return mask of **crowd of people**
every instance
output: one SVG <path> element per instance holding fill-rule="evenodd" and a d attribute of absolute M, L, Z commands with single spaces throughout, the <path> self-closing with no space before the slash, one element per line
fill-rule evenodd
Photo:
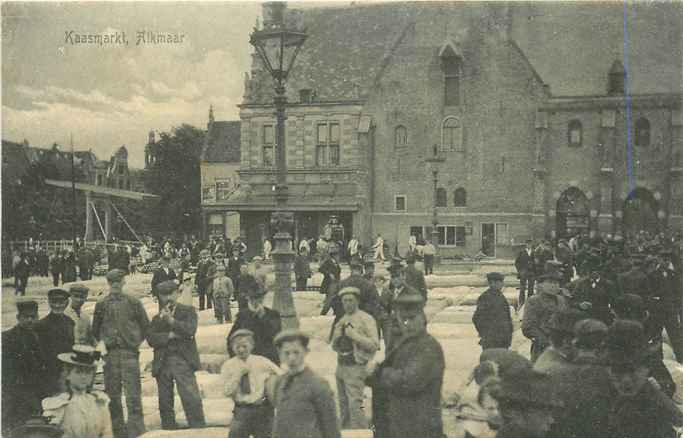
<path fill-rule="evenodd" d="M 226 337 L 227 360 L 221 367 L 224 394 L 235 401 L 230 438 L 297 438 L 306 437 L 339 438 L 343 429 L 371 429 L 376 438 L 444 438 L 442 389 L 445 369 L 444 351 L 439 341 L 428 333 L 425 311 L 428 293 L 424 270 L 416 268 L 417 253 L 410 251 L 405 259 L 395 254 L 388 262 L 388 278 L 375 270 L 376 255 L 355 251 L 348 259 L 351 274 L 341 279 L 341 246 L 329 241 L 319 263 L 324 298 L 321 314 L 335 313 L 327 338 L 337 357 L 335 376 L 336 396 L 325 379 L 306 364 L 310 336 L 301 330 L 283 329 L 280 313 L 263 305 L 269 286 L 259 265 L 246 263 L 243 245 L 232 241 L 227 254 L 225 240 L 198 245 L 195 274 L 170 268 L 175 259 L 192 256 L 192 246 L 163 244 L 159 267 L 154 271 L 151 290 L 158 303 L 158 312 L 150 320 L 140 300 L 126 293 L 127 270 L 112 266 L 106 276 L 110 292 L 97 301 L 92 320 L 80 311 L 90 291 L 82 282 L 48 291 L 49 314 L 38 321 L 38 303 L 20 296 L 17 302 L 17 325 L 2 334 L 3 436 L 61 436 L 70 438 L 133 437 L 144 434 L 139 349 L 145 340 L 154 350 L 151 375 L 156 379 L 162 429 L 178 429 L 173 401 L 177 389 L 189 428 L 206 427 L 202 396 L 194 373 L 201 367 L 196 338 L 199 311 L 213 308 L 218 324 L 234 321 Z M 495 272 L 487 274 L 488 289 L 480 295 L 473 318 L 483 352 L 468 384 L 456 402 L 458 437 L 539 438 L 547 437 L 672 438 L 683 424 L 683 403 L 663 356 L 664 329 L 678 361 L 681 361 L 681 277 L 680 240 L 674 236 L 641 234 L 632 239 L 580 237 L 555 244 L 528 242 L 515 261 L 521 291 L 513 312 L 504 294 L 505 276 Z M 530 360 L 512 350 L 515 311 L 522 315 L 521 332 L 531 341 Z M 299 246 L 295 269 L 298 290 L 311 275 L 309 248 Z M 364 393 L 367 386 L 372 390 L 372 416 L 367 418 Z M 96 369 L 103 362 L 103 385 L 96 385 Z M 238 313 L 232 318 L 230 300 L 238 301 Z M 199 295 L 197 310 L 192 295 Z"/>

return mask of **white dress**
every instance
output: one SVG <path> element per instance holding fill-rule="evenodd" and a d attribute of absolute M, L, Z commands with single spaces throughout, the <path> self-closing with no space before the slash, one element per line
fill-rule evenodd
<path fill-rule="evenodd" d="M 43 416 L 50 418 L 50 423 L 60 426 L 64 432 L 62 438 L 113 438 L 110 414 L 108 407 L 110 398 L 100 390 L 78 395 L 71 395 L 63 393 L 56 396 L 47 398 L 42 401 Z"/>

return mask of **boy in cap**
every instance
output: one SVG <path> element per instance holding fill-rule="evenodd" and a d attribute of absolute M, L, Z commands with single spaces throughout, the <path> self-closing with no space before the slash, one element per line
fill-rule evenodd
<path fill-rule="evenodd" d="M 156 292 L 160 306 L 160 312 L 151 320 L 147 334 L 147 341 L 154 350 L 154 358 L 152 366 L 152 374 L 157 380 L 159 410 L 163 429 L 176 429 L 174 402 L 174 381 L 178 390 L 188 424 L 192 429 L 205 426 L 203 407 L 195 372 L 201 367 L 195 337 L 198 323 L 195 308 L 176 303 L 180 293 L 174 280 L 167 280 L 157 285 Z"/>
<path fill-rule="evenodd" d="M 481 294 L 477 301 L 477 306 L 472 319 L 476 329 L 480 337 L 480 344 L 483 350 L 490 348 L 509 348 L 511 344 L 513 328 L 510 310 L 510 306 L 502 292 L 504 277 L 501 273 L 493 272 L 487 274 L 487 280 L 489 284 L 489 288 Z"/>
<path fill-rule="evenodd" d="M 373 317 L 359 309 L 360 295 L 360 289 L 353 287 L 346 287 L 337 292 L 344 309 L 344 314 L 334 327 L 332 339 L 332 346 L 338 355 L 336 376 L 342 425 L 342 429 L 367 429 L 367 422 L 363 410 L 363 404 L 366 373 L 366 365 L 379 348 L 379 342 L 377 326 Z"/>
<path fill-rule="evenodd" d="M 238 330 L 243 329 L 248 329 L 254 333 L 254 346 L 253 353 L 264 356 L 276 364 L 279 364 L 279 359 L 274 344 L 274 338 L 280 331 L 282 326 L 280 315 L 277 311 L 265 307 L 263 303 L 266 292 L 260 284 L 255 280 L 253 276 L 246 276 L 242 285 L 245 289 L 247 293 L 247 307 L 238 312 L 237 316 L 226 341 L 228 352 L 232 358 L 236 353 L 232 348 L 229 341 L 232 334 Z"/>
<path fill-rule="evenodd" d="M 47 389 L 41 376 L 46 375 L 46 363 L 40 347 L 39 339 L 34 329 L 34 324 L 38 317 L 38 305 L 36 301 L 22 298 L 16 301 L 17 313 L 17 324 L 12 328 L 2 333 L 2 359 L 1 363 L 2 371 L 2 436 L 9 436 L 9 432 L 15 427 L 22 424 L 32 416 L 40 414 L 41 410 L 41 399 L 47 395 Z"/>
<path fill-rule="evenodd" d="M 35 330 L 38 336 L 40 343 L 47 365 L 47 373 L 46 378 L 49 394 L 56 394 L 63 390 L 63 383 L 60 378 L 61 372 L 61 364 L 57 358 L 58 354 L 69 352 L 74 344 L 74 328 L 75 324 L 73 320 L 64 314 L 69 298 L 69 294 L 66 290 L 59 288 L 53 288 L 48 293 L 48 302 L 51 312 L 35 324 Z"/>
<path fill-rule="evenodd" d="M 286 372 L 276 381 L 273 400 L 276 409 L 273 432 L 279 438 L 300 438 L 305 437 L 328 438 L 341 438 L 333 392 L 326 380 L 307 367 L 305 360 L 308 350 L 309 336 L 297 329 L 291 329 L 280 332 L 274 341 Z"/>
<path fill-rule="evenodd" d="M 522 324 L 522 331 L 524 335 L 532 341 L 531 350 L 531 359 L 534 363 L 543 351 L 550 345 L 549 335 L 546 329 L 546 325 L 552 315 L 557 311 L 562 310 L 567 307 L 566 301 L 564 297 L 561 293 L 560 284 L 563 278 L 560 272 L 551 271 L 543 275 L 539 276 L 537 280 L 536 293 L 528 299 L 525 309 Z"/>
<path fill-rule="evenodd" d="M 103 342 L 107 350 L 104 368 L 105 389 L 111 400 L 109 405 L 115 437 L 137 437 L 145 432 L 142 408 L 139 356 L 139 346 L 145 339 L 149 324 L 149 319 L 140 300 L 123 292 L 126 272 L 120 269 L 112 269 L 106 275 L 110 293 L 96 303 L 93 319 L 93 334 L 96 340 Z M 126 398 L 128 421 L 124 421 L 121 397 L 123 388 Z"/>
<path fill-rule="evenodd" d="M 214 277 L 212 287 L 214 303 L 214 311 L 216 319 L 219 324 L 223 324 L 225 322 L 232 322 L 230 303 L 231 298 L 234 293 L 234 287 L 231 279 L 225 275 L 226 269 L 224 264 L 218 264 L 216 268 L 216 276 Z"/>
<path fill-rule="evenodd" d="M 92 389 L 100 354 L 92 346 L 84 345 L 74 345 L 72 351 L 58 355 L 65 369 L 65 392 L 55 396 L 47 398 L 42 401 L 43 415 L 49 418 L 51 424 L 59 426 L 65 433 L 66 437 L 90 438 L 95 437 L 112 437 L 112 425 L 108 407 L 109 399 L 105 393 Z"/>
<path fill-rule="evenodd" d="M 89 292 L 89 288 L 83 284 L 77 283 L 69 286 L 69 290 L 70 298 L 69 305 L 63 313 L 74 321 L 74 344 L 95 345 L 94 336 L 92 335 L 91 318 L 82 312 L 82 307 L 87 299 Z"/>
<path fill-rule="evenodd" d="M 229 342 L 236 355 L 224 363 L 221 369 L 221 374 L 224 381 L 226 396 L 233 398 L 234 402 L 233 420 L 230 426 L 229 438 L 248 438 L 252 435 L 256 438 L 269 438 L 272 432 L 272 428 L 274 409 L 267 395 L 267 387 L 273 377 L 283 373 L 273 362 L 263 356 L 251 354 L 254 347 L 254 333 L 246 329 L 238 329 L 229 338 Z"/>

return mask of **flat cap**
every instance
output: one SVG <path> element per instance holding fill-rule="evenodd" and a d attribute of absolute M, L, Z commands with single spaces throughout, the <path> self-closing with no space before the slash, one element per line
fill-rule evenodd
<path fill-rule="evenodd" d="M 53 288 L 48 291 L 48 298 L 49 300 L 60 299 L 67 300 L 70 296 L 69 292 L 61 288 Z"/>
<path fill-rule="evenodd" d="M 284 342 L 297 341 L 301 342 L 303 346 L 307 348 L 309 343 L 310 338 L 307 334 L 302 331 L 298 329 L 287 329 L 280 332 L 274 339 L 274 345 L 278 348 L 280 348 Z"/>
<path fill-rule="evenodd" d="M 238 329 L 229 336 L 229 342 L 231 343 L 236 339 L 240 337 L 250 337 L 254 340 L 254 332 L 248 329 Z"/>
<path fill-rule="evenodd" d="M 81 283 L 75 283 L 69 286 L 69 293 L 72 295 L 87 296 L 89 292 L 89 288 L 85 285 Z"/>
<path fill-rule="evenodd" d="M 487 273 L 486 277 L 488 281 L 502 281 L 504 280 L 504 276 L 502 273 L 496 272 L 489 272 L 491 273 Z"/>
<path fill-rule="evenodd" d="M 15 303 L 18 311 L 20 313 L 26 312 L 37 313 L 38 309 L 38 304 L 35 300 L 27 298 L 18 298 Z"/>
<path fill-rule="evenodd" d="M 110 282 L 116 282 L 121 280 L 125 277 L 126 273 L 126 272 L 120 269 L 111 269 L 106 275 L 106 279 Z"/>
<path fill-rule="evenodd" d="M 162 295 L 166 295 L 172 293 L 177 290 L 179 286 L 178 285 L 174 280 L 167 280 L 160 283 L 156 286 L 155 291 L 158 294 Z"/>
<path fill-rule="evenodd" d="M 341 297 L 348 294 L 352 294 L 359 298 L 361 293 L 359 288 L 350 286 L 347 286 L 338 291 L 337 296 Z"/>

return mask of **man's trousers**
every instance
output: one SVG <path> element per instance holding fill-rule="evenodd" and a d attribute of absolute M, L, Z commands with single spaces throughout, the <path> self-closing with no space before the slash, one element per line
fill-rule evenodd
<path fill-rule="evenodd" d="M 251 435 L 255 438 L 269 438 L 272 432 L 274 411 L 272 406 L 267 402 L 261 405 L 235 405 L 233 413 L 233 419 L 231 423 L 228 438 L 249 438 Z"/>
<path fill-rule="evenodd" d="M 207 309 L 211 309 L 213 305 L 213 293 L 207 293 L 206 288 L 202 287 L 203 288 L 199 288 L 198 292 L 199 296 L 199 309 L 200 311 L 205 309 L 205 304 L 206 302 L 206 307 Z"/>
<path fill-rule="evenodd" d="M 223 323 L 225 321 L 230 321 L 232 320 L 230 304 L 230 298 L 226 296 L 215 296 L 213 300 L 214 302 L 214 313 L 216 318 L 219 323 Z"/>
<path fill-rule="evenodd" d="M 425 275 L 429 275 L 433 274 L 434 255 L 424 255 L 423 259 L 424 269 Z"/>
<path fill-rule="evenodd" d="M 188 424 L 192 428 L 199 428 L 205 426 L 205 420 L 200 392 L 194 372 L 185 359 L 176 354 L 169 354 L 164 358 L 164 362 L 159 373 L 156 377 L 158 390 L 158 400 L 162 429 L 177 429 L 174 406 L 174 382 L 176 384 Z"/>
<path fill-rule="evenodd" d="M 105 357 L 104 376 L 105 390 L 111 400 L 109 406 L 112 422 L 112 426 L 115 438 L 132 438 L 137 437 L 145 433 L 145 428 L 142 408 L 139 357 L 139 352 L 123 349 L 110 349 Z M 128 419 L 127 424 L 124 418 L 122 406 L 122 392 L 125 392 Z"/>
<path fill-rule="evenodd" d="M 338 392 L 340 411 L 342 429 L 365 429 L 369 426 L 363 410 L 365 380 L 367 376 L 365 365 L 358 364 L 352 365 L 344 365 L 338 364 L 336 372 L 336 381 Z"/>
<path fill-rule="evenodd" d="M 525 303 L 526 299 L 534 294 L 534 286 L 535 282 L 534 278 L 530 277 L 520 277 L 520 287 L 519 292 L 518 309 Z M 526 294 L 528 289 L 528 295 Z"/>

